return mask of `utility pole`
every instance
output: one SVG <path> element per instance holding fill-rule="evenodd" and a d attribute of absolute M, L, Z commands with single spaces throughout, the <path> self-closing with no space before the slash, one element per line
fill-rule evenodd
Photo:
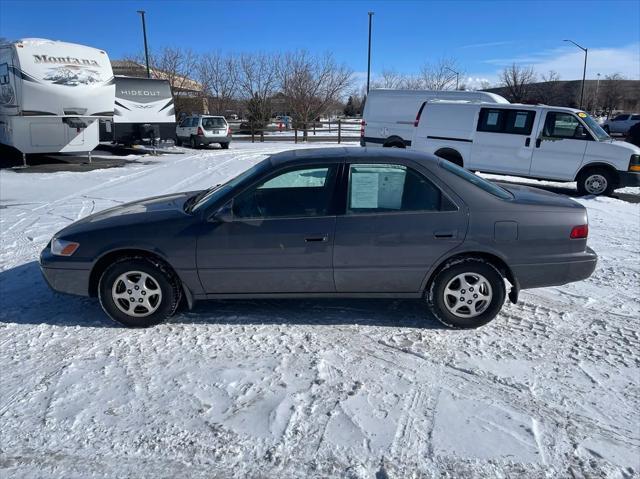
<path fill-rule="evenodd" d="M 459 86 L 459 72 L 456 71 L 450 68 L 445 66 L 444 68 L 450 71 L 456 75 L 456 88 L 454 89 L 458 90 Z"/>
<path fill-rule="evenodd" d="M 585 83 L 587 61 L 588 49 L 581 46 L 575 42 L 574 41 L 565 39 L 564 42 L 569 42 L 573 44 L 579 48 L 584 51 L 585 56 L 584 57 L 584 65 L 582 83 L 580 101 L 580 109 L 583 109 L 583 103 Z"/>
<path fill-rule="evenodd" d="M 367 86 L 366 90 L 368 95 L 370 84 L 370 79 L 371 57 L 371 43 L 372 21 L 372 17 L 374 14 L 374 12 L 368 12 L 369 25 L 368 34 L 368 55 L 367 78 Z"/>
<path fill-rule="evenodd" d="M 599 91 L 599 85 L 601 74 L 599 73 L 597 73 L 597 79 L 595 97 L 595 108 L 596 110 L 599 103 L 599 95 L 598 97 Z"/>
<path fill-rule="evenodd" d="M 150 71 L 149 61 L 148 48 L 146 30 L 145 15 L 145 11 L 141 10 L 137 11 L 141 16 L 144 42 L 145 55 L 147 78 L 151 78 Z"/>

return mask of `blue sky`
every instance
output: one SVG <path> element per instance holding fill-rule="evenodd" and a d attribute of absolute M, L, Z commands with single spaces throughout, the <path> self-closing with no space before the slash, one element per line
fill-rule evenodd
<path fill-rule="evenodd" d="M 421 64 L 445 57 L 455 58 L 470 82 L 485 79 L 494 82 L 500 69 L 512 62 L 533 66 L 541 74 L 553 68 L 564 80 L 581 78 L 583 52 L 561 40 L 569 38 L 590 49 L 587 78 L 618 72 L 629 78 L 640 78 L 640 2 L 636 0 L 622 1 L 457 1 L 437 2 L 415 1 L 322 1 L 311 2 L 255 1 L 124 1 L 90 0 L 60 1 L 0 0 L 0 36 L 9 38 L 42 37 L 85 44 L 105 49 L 113 59 L 142 51 L 142 37 L 138 9 L 146 10 L 149 43 L 153 50 L 168 46 L 190 47 L 197 51 L 216 50 L 235 52 L 292 50 L 300 48 L 319 53 L 330 51 L 339 61 L 347 63 L 361 79 L 366 71 L 367 27 L 367 11 L 374 11 L 372 69 L 374 75 L 385 68 L 407 73 L 417 72 Z"/>

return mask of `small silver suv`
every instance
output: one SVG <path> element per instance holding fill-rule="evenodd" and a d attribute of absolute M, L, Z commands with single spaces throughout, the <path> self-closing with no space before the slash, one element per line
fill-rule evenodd
<path fill-rule="evenodd" d="M 176 145 L 180 147 L 183 143 L 187 143 L 191 148 L 197 148 L 198 146 L 207 145 L 218 142 L 223 149 L 228 149 L 232 138 L 232 134 L 229 126 L 226 120 L 223 116 L 201 116 L 190 116 L 183 119 L 176 127 Z"/>
<path fill-rule="evenodd" d="M 623 113 L 617 115 L 614 117 L 605 121 L 602 126 L 605 131 L 610 134 L 627 134 L 632 126 L 639 122 L 640 122 L 640 114 L 636 113 L 628 114 L 630 113 Z"/>

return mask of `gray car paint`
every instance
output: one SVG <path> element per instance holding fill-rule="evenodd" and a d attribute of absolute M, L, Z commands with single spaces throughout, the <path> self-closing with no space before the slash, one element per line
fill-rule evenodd
<path fill-rule="evenodd" d="M 109 209 L 85 218 L 61 230 L 55 237 L 81 243 L 72 257 L 53 256 L 48 245 L 41 254 L 41 268 L 50 286 L 60 292 L 85 295 L 95 294 L 95 268 L 121 252 L 153 254 L 167 262 L 180 278 L 189 298 L 321 296 L 421 297 L 434 271 L 447 259 L 460 254 L 477 253 L 489 254 L 501 259 L 510 270 L 515 289 L 562 284 L 587 278 L 594 270 L 597 257 L 586 245 L 586 239 L 569 239 L 571 227 L 588 223 L 585 208 L 568 198 L 541 190 L 522 186 L 504 185 L 514 196 L 510 200 L 499 199 L 439 166 L 442 160 L 433 156 L 393 149 L 332 148 L 289 151 L 271 156 L 257 175 L 240 184 L 217 201 L 192 214 L 184 212 L 184 203 L 197 192 L 175 194 L 152 198 Z M 293 166 L 358 163 L 395 163 L 413 168 L 432 180 L 458 207 L 455 212 L 406 212 L 345 216 L 341 211 L 327 217 L 219 221 L 215 213 L 241 192 L 272 173 Z M 326 234 L 327 241 L 308 243 L 306 238 Z M 450 238 L 435 238 L 438 231 L 453 232 Z"/>

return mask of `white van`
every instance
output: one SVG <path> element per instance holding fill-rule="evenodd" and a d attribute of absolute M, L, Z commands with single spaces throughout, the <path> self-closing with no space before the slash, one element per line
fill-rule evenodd
<path fill-rule="evenodd" d="M 434 154 L 474 171 L 511 175 L 549 180 L 576 181 L 579 193 L 598 195 L 609 194 L 616 188 L 627 186 L 640 186 L 640 148 L 625 142 L 612 140 L 596 121 L 583 111 L 561 107 L 524 105 L 520 104 L 463 104 L 452 102 L 433 102 L 427 101 L 419 108 L 410 148 Z"/>
<path fill-rule="evenodd" d="M 366 98 L 361 129 L 361 146 L 396 147 L 406 147 L 411 145 L 411 138 L 416 117 L 417 111 L 424 102 L 430 100 L 447 100 L 465 102 L 479 102 L 505 104 L 509 103 L 506 99 L 496 94 L 486 92 L 466 91 L 395 90 L 387 89 L 374 89 L 369 92 Z"/>

